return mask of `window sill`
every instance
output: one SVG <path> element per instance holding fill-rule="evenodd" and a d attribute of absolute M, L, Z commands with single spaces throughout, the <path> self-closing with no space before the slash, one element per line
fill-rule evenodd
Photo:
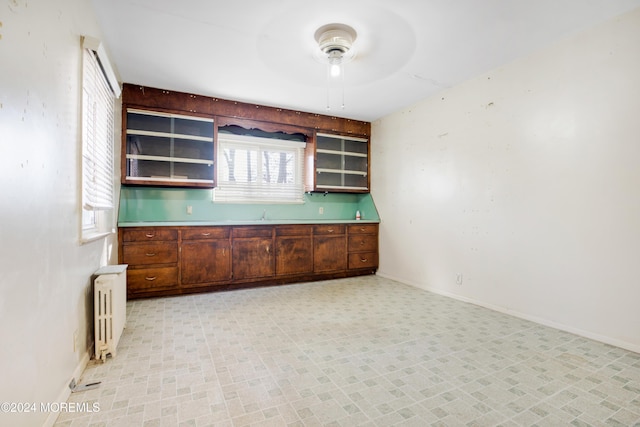
<path fill-rule="evenodd" d="M 103 232 L 90 232 L 82 235 L 80 242 L 81 245 L 93 242 L 109 236 L 115 233 L 115 232 L 116 231 L 112 230 L 111 231 Z"/>

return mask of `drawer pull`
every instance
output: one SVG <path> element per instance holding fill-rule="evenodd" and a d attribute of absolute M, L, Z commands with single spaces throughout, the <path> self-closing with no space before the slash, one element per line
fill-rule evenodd
<path fill-rule="evenodd" d="M 154 277 L 145 277 L 145 280 L 149 281 L 153 281 L 157 279 L 157 276 L 152 276 Z"/>
<path fill-rule="evenodd" d="M 363 263 L 368 261 L 368 259 L 366 258 L 361 258 L 361 262 L 363 262 Z"/>
<path fill-rule="evenodd" d="M 360 230 L 360 231 L 365 232 L 366 230 L 363 226 Z"/>
<path fill-rule="evenodd" d="M 156 256 L 156 253 L 147 253 L 145 254 L 147 257 L 151 257 Z"/>
<path fill-rule="evenodd" d="M 204 232 L 202 233 L 201 234 L 201 235 L 206 237 L 211 235 L 211 233 L 209 232 Z"/>
<path fill-rule="evenodd" d="M 365 245 L 366 241 L 365 243 L 365 240 L 362 240 L 360 243 L 361 246 Z"/>
<path fill-rule="evenodd" d="M 155 237 L 155 233 L 146 233 L 146 237 L 148 238 L 152 238 Z"/>
<path fill-rule="evenodd" d="M 331 228 L 329 229 L 328 230 L 329 233 L 333 233 L 334 229 Z"/>

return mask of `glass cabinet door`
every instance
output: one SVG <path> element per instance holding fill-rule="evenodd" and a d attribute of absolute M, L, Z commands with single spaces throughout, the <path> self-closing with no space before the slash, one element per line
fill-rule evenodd
<path fill-rule="evenodd" d="M 127 109 L 126 120 L 126 164 L 125 183 L 152 185 L 171 185 L 205 187 L 214 187 L 213 119 L 134 109 Z"/>
<path fill-rule="evenodd" d="M 315 185 L 316 191 L 369 192 L 368 181 L 368 139 L 316 133 Z"/>

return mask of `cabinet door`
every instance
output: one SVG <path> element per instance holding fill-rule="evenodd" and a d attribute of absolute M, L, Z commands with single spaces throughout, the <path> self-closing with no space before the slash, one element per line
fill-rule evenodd
<path fill-rule="evenodd" d="M 349 137 L 345 136 L 317 133 L 316 138 L 315 169 L 315 190 L 321 191 L 362 192 L 368 192 L 369 186 L 369 165 L 368 140 L 364 138 Z"/>
<path fill-rule="evenodd" d="M 126 139 L 123 149 L 123 183 L 131 184 L 175 186 L 214 187 L 214 170 L 213 119 L 154 111 L 128 108 L 123 125 Z"/>
<path fill-rule="evenodd" d="M 307 273 L 313 272 L 313 240 L 311 236 L 280 236 L 276 237 L 276 275 L 285 275 Z"/>
<path fill-rule="evenodd" d="M 188 287 L 216 282 L 227 281 L 231 280 L 231 267 L 230 244 L 228 240 L 213 240 L 211 241 L 183 241 L 181 249 L 181 285 Z"/>
<path fill-rule="evenodd" d="M 272 244 L 273 241 L 271 237 L 233 238 L 232 258 L 232 268 L 234 280 L 251 279 L 255 279 L 269 277 L 274 275 L 274 260 Z"/>
<path fill-rule="evenodd" d="M 347 264 L 346 239 L 346 235 L 316 235 L 314 238 L 314 272 L 324 272 L 346 270 Z"/>

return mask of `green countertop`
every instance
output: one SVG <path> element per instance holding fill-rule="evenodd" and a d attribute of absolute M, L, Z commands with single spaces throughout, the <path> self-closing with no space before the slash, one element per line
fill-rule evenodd
<path fill-rule="evenodd" d="M 379 223 L 378 220 L 319 220 L 269 220 L 241 221 L 227 220 L 225 221 L 166 221 L 146 222 L 142 221 L 138 222 L 122 222 L 117 225 L 121 227 L 160 226 L 229 226 L 252 225 L 275 225 L 298 224 L 356 224 Z"/>
<path fill-rule="evenodd" d="M 247 225 L 336 223 L 375 223 L 381 222 L 371 194 L 323 193 L 306 193 L 302 204 L 241 204 L 217 203 L 212 201 L 212 189 L 188 189 L 121 186 L 118 222 L 118 227 L 144 226 Z M 361 212 L 361 221 L 355 221 L 356 210 Z"/>

